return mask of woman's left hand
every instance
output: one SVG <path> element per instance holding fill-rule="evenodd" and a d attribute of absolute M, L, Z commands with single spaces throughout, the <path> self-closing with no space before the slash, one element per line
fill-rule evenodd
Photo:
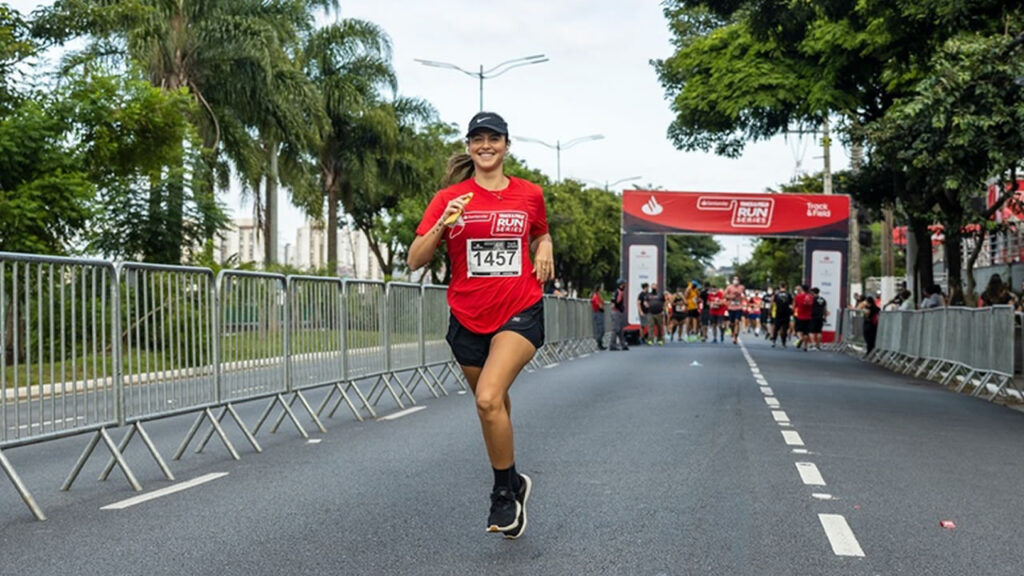
<path fill-rule="evenodd" d="M 542 284 L 554 278 L 553 249 L 552 242 L 549 240 L 541 241 L 538 245 L 534 257 L 534 267 L 537 280 Z"/>

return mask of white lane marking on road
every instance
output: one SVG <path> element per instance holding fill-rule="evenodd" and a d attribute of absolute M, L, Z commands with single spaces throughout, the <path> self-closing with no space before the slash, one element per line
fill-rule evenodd
<path fill-rule="evenodd" d="M 322 442 L 322 439 L 310 439 L 306 442 L 309 444 L 318 444 Z"/>
<path fill-rule="evenodd" d="M 774 396 L 774 392 L 773 392 L 772 388 L 771 388 L 767 386 L 761 386 L 761 391 L 764 395 L 769 396 Z"/>
<path fill-rule="evenodd" d="M 795 448 L 791 451 L 795 454 L 802 454 L 807 455 L 805 454 L 810 454 L 810 451 L 806 449 L 802 448 Z"/>
<path fill-rule="evenodd" d="M 558 366 L 560 364 L 558 363 L 557 362 L 552 364 L 543 366 L 544 369 L 550 369 Z"/>
<path fill-rule="evenodd" d="M 780 403 L 778 399 L 773 397 L 765 397 L 764 399 L 766 403 L 769 407 L 777 408 L 780 407 Z"/>
<path fill-rule="evenodd" d="M 832 500 L 836 499 L 830 494 L 824 493 L 813 493 L 812 495 L 815 499 L 822 500 Z"/>
<path fill-rule="evenodd" d="M 797 431 L 785 430 L 781 432 L 784 438 L 786 444 L 792 446 L 803 446 L 805 445 L 802 439 Z"/>
<path fill-rule="evenodd" d="M 165 496 L 192 488 L 211 481 L 227 476 L 227 472 L 220 473 L 212 473 L 202 476 L 145 494 L 137 496 L 102 507 L 101 510 L 120 510 L 159 498 Z"/>
<path fill-rule="evenodd" d="M 796 462 L 795 464 L 802 481 L 805 485 L 818 486 L 825 486 L 826 484 L 820 472 L 814 463 L 806 462 Z"/>
<path fill-rule="evenodd" d="M 772 415 L 776 422 L 781 423 L 788 423 L 791 421 L 785 411 L 779 410 L 773 410 Z"/>
<path fill-rule="evenodd" d="M 865 555 L 863 551 L 844 516 L 833 514 L 819 514 L 819 519 L 835 554 L 839 556 L 845 556 L 864 557 Z"/>
<path fill-rule="evenodd" d="M 77 418 L 58 419 L 50 421 L 38 422 L 34 422 L 29 424 L 25 424 L 15 427 L 10 427 L 11 430 L 25 430 L 31 427 L 36 428 L 40 427 L 44 428 L 53 426 L 58 424 L 71 423 L 73 424 L 81 420 L 86 420 L 86 417 L 82 416 L 75 417 Z"/>
<path fill-rule="evenodd" d="M 383 417 L 377 418 L 377 421 L 389 421 L 397 419 L 420 411 L 427 408 L 424 406 L 420 406 L 416 407 L 412 407 Z"/>

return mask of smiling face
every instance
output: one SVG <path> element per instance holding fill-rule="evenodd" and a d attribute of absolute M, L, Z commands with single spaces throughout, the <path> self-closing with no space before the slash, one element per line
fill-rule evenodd
<path fill-rule="evenodd" d="M 509 144 L 506 136 L 489 130 L 481 130 L 470 135 L 467 140 L 467 150 L 473 161 L 477 172 L 490 172 L 501 168 L 503 160 L 508 150 Z"/>

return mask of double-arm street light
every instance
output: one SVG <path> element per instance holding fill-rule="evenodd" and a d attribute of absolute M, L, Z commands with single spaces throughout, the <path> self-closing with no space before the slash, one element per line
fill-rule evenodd
<path fill-rule="evenodd" d="M 479 79 L 479 102 L 480 110 L 483 111 L 483 80 L 496 77 L 514 68 L 520 67 L 533 64 L 537 64 L 550 61 L 545 55 L 540 54 L 509 60 L 501 63 L 489 69 L 485 70 L 481 63 L 478 71 L 474 71 L 468 70 L 451 63 L 420 59 L 415 59 L 415 61 L 427 66 L 439 68 L 452 69 Z"/>
<path fill-rule="evenodd" d="M 623 178 L 610 183 L 606 180 L 603 184 L 597 181 L 586 179 L 580 179 L 580 181 L 603 187 L 606 192 L 610 191 L 618 185 L 623 183 L 642 179 L 642 176 L 633 176 L 631 177 Z"/>
<path fill-rule="evenodd" d="M 521 136 L 516 136 L 512 139 L 540 144 L 556 151 L 556 181 L 561 183 L 560 166 L 560 161 L 561 151 L 572 147 L 578 144 L 589 141 L 600 140 L 605 137 L 600 134 L 594 134 L 570 140 L 564 144 L 559 141 L 553 144 L 537 139 Z"/>

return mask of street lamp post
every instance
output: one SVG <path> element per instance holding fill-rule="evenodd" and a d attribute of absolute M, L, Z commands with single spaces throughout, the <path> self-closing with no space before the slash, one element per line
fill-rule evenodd
<path fill-rule="evenodd" d="M 607 180 L 603 183 L 597 181 L 586 179 L 579 179 L 580 181 L 590 183 L 599 186 L 601 186 L 608 192 L 618 185 L 623 183 L 642 179 L 642 176 L 633 176 L 631 177 L 623 178 L 610 183 Z"/>
<path fill-rule="evenodd" d="M 560 168 L 560 158 L 562 149 L 568 149 L 578 144 L 589 141 L 600 140 L 605 137 L 600 134 L 594 134 L 573 139 L 563 144 L 559 141 L 553 144 L 537 139 L 521 136 L 516 136 L 515 139 L 528 142 L 540 144 L 556 151 L 556 181 L 561 183 Z"/>
<path fill-rule="evenodd" d="M 465 74 L 479 79 L 479 101 L 480 111 L 483 111 L 483 80 L 496 77 L 514 68 L 520 67 L 533 64 L 537 64 L 549 61 L 545 55 L 540 54 L 509 60 L 501 63 L 485 71 L 482 63 L 477 71 L 468 70 L 451 63 L 420 59 L 413 59 L 426 66 L 456 70 Z"/>

